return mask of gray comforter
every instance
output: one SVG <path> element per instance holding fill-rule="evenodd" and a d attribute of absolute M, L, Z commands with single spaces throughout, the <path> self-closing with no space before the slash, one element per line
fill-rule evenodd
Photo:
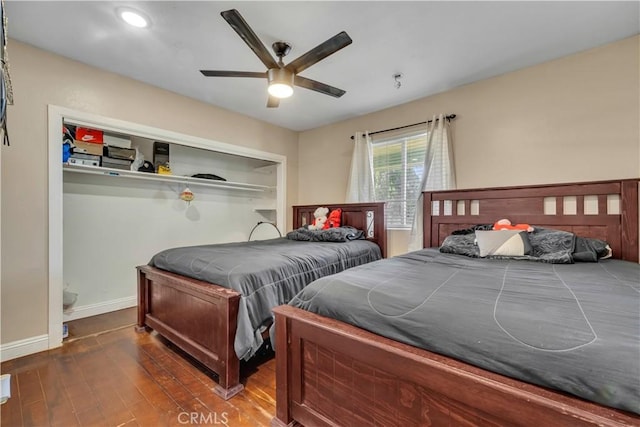
<path fill-rule="evenodd" d="M 614 260 L 576 264 L 554 264 L 514 260 L 483 259 L 441 253 L 436 249 L 426 249 L 401 256 L 361 266 L 333 276 L 323 278 L 309 285 L 291 301 L 292 305 L 355 325 L 392 339 L 458 359 L 482 368 L 532 383 L 564 391 L 591 401 L 640 414 L 640 266 L 636 263 Z"/>
<path fill-rule="evenodd" d="M 257 351 L 263 341 L 261 333 L 266 324 L 271 320 L 273 307 L 286 303 L 305 286 L 318 278 L 366 263 L 381 259 L 380 247 L 366 240 L 356 240 L 339 243 L 325 242 L 320 243 L 297 241 L 280 238 L 259 241 L 172 248 L 156 254 L 151 260 L 149 265 L 165 270 L 233 289 L 241 294 L 234 348 L 239 359 L 248 359 Z"/>

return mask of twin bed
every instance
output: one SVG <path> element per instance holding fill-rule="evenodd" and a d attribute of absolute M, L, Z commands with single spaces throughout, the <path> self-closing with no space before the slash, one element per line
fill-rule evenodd
<path fill-rule="evenodd" d="M 364 232 L 366 239 L 348 240 L 351 236 L 349 230 L 337 237 L 345 237 L 346 242 L 312 242 L 291 240 L 284 238 L 259 241 L 175 248 L 156 254 L 148 265 L 138 266 L 138 331 L 153 329 L 217 374 L 219 380 L 214 392 L 225 399 L 229 399 L 243 389 L 239 376 L 240 360 L 252 358 L 268 335 L 274 306 L 286 303 L 300 290 L 317 278 L 382 258 L 386 252 L 386 238 L 383 203 L 363 203 L 361 204 L 327 205 L 330 210 L 342 209 L 342 224 Z M 294 229 L 313 222 L 313 213 L 317 206 L 293 206 Z"/>
<path fill-rule="evenodd" d="M 505 259 L 482 259 L 440 253 L 437 249 L 428 249 L 355 268 L 311 283 L 287 305 L 276 308 L 277 413 L 272 425 L 381 425 L 488 426 L 537 425 L 570 426 L 593 425 L 607 426 L 640 425 L 640 349 L 638 241 L 638 180 L 615 181 L 424 193 L 424 235 L 426 248 L 437 248 L 455 230 L 468 229 L 477 224 L 493 224 L 499 217 L 609 242 L 615 259 L 596 263 L 552 264 Z M 565 212 L 565 199 L 574 201 L 575 211 Z M 452 204 L 452 213 L 444 215 L 443 204 Z M 619 202 L 619 212 L 609 212 L 616 198 Z M 438 211 L 432 212 L 433 202 L 438 202 Z M 477 203 L 478 212 L 470 213 Z"/>

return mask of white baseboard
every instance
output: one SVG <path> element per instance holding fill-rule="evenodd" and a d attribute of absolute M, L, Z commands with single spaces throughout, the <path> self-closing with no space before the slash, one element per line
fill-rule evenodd
<path fill-rule="evenodd" d="M 137 295 L 132 296 L 83 306 L 75 307 L 67 311 L 63 312 L 63 321 L 65 322 L 115 311 L 136 306 L 137 304 Z"/>
<path fill-rule="evenodd" d="M 3 362 L 17 358 L 44 351 L 49 350 L 49 335 L 45 334 L 7 343 L 0 345 L 0 361 Z M 132 296 L 119 299 L 84 306 L 76 307 L 71 311 L 63 313 L 64 322 L 101 314 L 135 306 L 137 305 L 137 296 Z M 60 325 L 61 330 L 63 325 Z"/>
<path fill-rule="evenodd" d="M 49 348 L 49 338 L 47 334 L 45 334 L 0 345 L 0 361 L 4 362 L 10 360 L 20 357 L 48 350 Z"/>

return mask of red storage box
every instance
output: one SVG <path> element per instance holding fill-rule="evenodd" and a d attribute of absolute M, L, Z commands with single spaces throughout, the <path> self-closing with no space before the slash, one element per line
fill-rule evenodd
<path fill-rule="evenodd" d="M 76 135 L 75 139 L 78 141 L 102 144 L 103 142 L 103 131 L 87 128 L 78 127 L 76 130 Z"/>

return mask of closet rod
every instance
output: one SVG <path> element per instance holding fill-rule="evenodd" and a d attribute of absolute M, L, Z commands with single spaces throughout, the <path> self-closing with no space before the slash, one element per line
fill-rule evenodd
<path fill-rule="evenodd" d="M 421 122 L 403 126 L 382 130 L 377 131 L 373 132 L 369 132 L 369 135 L 373 135 L 375 134 L 393 131 L 402 129 L 419 125 L 431 123 L 432 119 L 427 121 Z M 450 121 L 456 118 L 456 114 L 452 114 L 445 116 L 446 120 Z M 349 137 L 353 140 L 354 136 Z M 438 118 L 436 118 L 437 122 Z"/>

